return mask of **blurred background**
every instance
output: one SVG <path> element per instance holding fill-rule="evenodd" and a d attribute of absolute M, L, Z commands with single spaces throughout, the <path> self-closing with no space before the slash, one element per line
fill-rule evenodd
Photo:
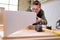
<path fill-rule="evenodd" d="M 60 5 L 60 0 L 37 0 L 41 2 L 42 6 L 41 8 L 44 10 L 46 18 L 48 22 L 48 25 L 55 26 L 57 25 L 53 24 L 57 22 L 56 21 L 60 19 L 59 16 L 60 18 L 60 7 L 59 3 Z M 29 8 L 30 8 L 33 1 L 36 1 L 34 0 L 0 0 L 0 7 L 2 7 L 6 9 L 4 10 L 17 11 L 25 11 Z M 3 24 L 2 19 L 2 14 L 0 12 L 0 24 Z M 52 22 L 54 23 L 51 23 Z"/>
<path fill-rule="evenodd" d="M 5 10 L 16 11 L 25 11 L 29 8 L 30 8 L 33 1 L 36 1 L 34 0 L 0 0 L 0 8 L 3 7 L 1 8 L 5 8 Z M 46 5 L 48 3 L 54 1 L 52 0 L 38 0 L 42 3 L 40 4 L 45 4 Z M 0 11 L 0 24 L 3 24 L 2 19 L 2 15 Z"/>

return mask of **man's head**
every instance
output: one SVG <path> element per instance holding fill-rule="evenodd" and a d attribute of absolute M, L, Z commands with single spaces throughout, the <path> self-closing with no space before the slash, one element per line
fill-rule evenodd
<path fill-rule="evenodd" d="M 31 10 L 32 8 L 32 12 L 34 12 L 38 14 L 39 10 L 40 12 L 41 7 L 41 3 L 39 1 L 35 1 L 32 3 Z"/>

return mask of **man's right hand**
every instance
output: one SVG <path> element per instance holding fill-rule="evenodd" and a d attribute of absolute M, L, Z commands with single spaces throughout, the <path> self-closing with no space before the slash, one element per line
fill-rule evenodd
<path fill-rule="evenodd" d="M 45 21 L 41 18 L 37 17 L 36 18 L 36 23 L 44 24 Z"/>

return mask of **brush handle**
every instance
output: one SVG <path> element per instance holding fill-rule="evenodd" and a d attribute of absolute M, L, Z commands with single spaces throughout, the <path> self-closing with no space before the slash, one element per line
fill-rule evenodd
<path fill-rule="evenodd" d="M 51 30 L 44 28 L 41 29 L 48 32 L 51 32 L 59 36 L 60 36 L 60 32 L 58 31 Z"/>

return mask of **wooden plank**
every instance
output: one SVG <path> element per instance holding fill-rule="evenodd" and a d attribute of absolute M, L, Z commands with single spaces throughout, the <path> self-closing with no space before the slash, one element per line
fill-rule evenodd
<path fill-rule="evenodd" d="M 48 32 L 37 32 L 34 30 L 26 30 L 22 31 L 17 31 L 13 33 L 12 34 L 7 36 L 8 37 L 48 37 L 57 36 L 55 34 Z"/>
<path fill-rule="evenodd" d="M 42 37 L 30 38 L 26 37 L 28 38 L 24 38 L 14 37 L 5 37 L 2 39 L 9 40 L 7 39 L 14 40 L 21 40 L 22 38 L 22 40 L 26 39 L 27 40 L 27 39 L 34 40 L 38 40 L 36 39 L 43 40 L 55 40 L 60 39 L 60 37 L 58 36 L 54 37 Z"/>

